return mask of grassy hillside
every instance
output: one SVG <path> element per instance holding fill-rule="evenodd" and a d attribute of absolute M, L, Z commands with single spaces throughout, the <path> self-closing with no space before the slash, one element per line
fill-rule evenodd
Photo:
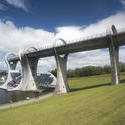
<path fill-rule="evenodd" d="M 22 106 L 15 108 L 3 110 L 0 111 L 0 125 L 125 125 L 125 73 L 124 73 L 122 74 L 121 75 L 121 84 L 113 86 L 110 85 L 110 79 L 109 75 L 81 78 L 77 78 L 69 79 L 69 84 L 72 92 L 66 94 L 54 96 L 39 102 L 34 103 Z"/>

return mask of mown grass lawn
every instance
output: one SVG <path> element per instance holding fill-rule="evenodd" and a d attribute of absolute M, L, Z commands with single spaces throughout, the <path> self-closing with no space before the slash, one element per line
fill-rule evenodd
<path fill-rule="evenodd" d="M 111 86 L 110 83 L 110 77 L 109 75 L 97 76 L 81 78 L 75 78 L 69 79 L 69 85 L 71 89 L 71 92 L 66 94 L 61 95 L 57 95 L 41 101 L 39 102 L 34 103 L 14 108 L 4 110 L 0 110 L 0 125 L 125 125 L 125 73 L 121 73 L 121 84 Z"/>

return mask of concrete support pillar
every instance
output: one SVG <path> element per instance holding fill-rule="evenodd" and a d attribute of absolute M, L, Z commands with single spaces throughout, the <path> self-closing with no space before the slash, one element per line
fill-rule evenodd
<path fill-rule="evenodd" d="M 28 58 L 28 57 L 24 55 L 21 60 L 22 72 L 22 79 L 20 84 L 17 89 L 22 90 L 37 90 L 36 80 L 37 76 L 37 68 L 38 58 Z"/>
<path fill-rule="evenodd" d="M 112 84 L 119 84 L 120 80 L 119 71 L 119 46 L 117 44 L 117 37 L 116 39 L 115 34 L 117 34 L 117 33 L 116 29 L 114 25 L 111 26 L 111 27 L 107 29 L 107 40 L 109 47 L 110 58 L 111 64 L 111 70 L 112 80 Z M 115 36 L 112 36 L 113 35 Z"/>
<path fill-rule="evenodd" d="M 57 51 L 56 50 L 54 46 L 55 56 L 57 67 L 57 81 L 55 91 L 56 94 L 66 93 L 69 92 L 69 88 L 67 78 L 67 62 L 68 54 L 66 54 L 63 56 L 58 55 Z M 60 40 L 66 44 L 64 40 L 60 39 Z"/>
<path fill-rule="evenodd" d="M 55 56 L 57 65 L 57 82 L 56 86 L 55 91 L 57 94 L 64 93 L 65 93 L 69 92 L 69 88 L 67 78 L 67 62 L 68 54 L 67 54 L 63 57 L 61 57 L 58 55 Z"/>

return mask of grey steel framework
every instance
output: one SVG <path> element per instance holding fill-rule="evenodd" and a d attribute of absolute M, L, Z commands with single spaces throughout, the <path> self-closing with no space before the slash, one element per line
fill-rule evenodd
<path fill-rule="evenodd" d="M 24 49 L 20 51 L 18 56 L 13 56 L 7 60 L 9 62 L 7 63 L 9 72 L 7 81 L 4 86 L 5 89 L 7 89 L 5 86 L 9 80 L 13 79 L 11 78 L 10 77 L 11 71 L 11 67 L 15 67 L 13 68 L 15 69 L 17 62 L 20 61 L 22 69 L 22 78 L 21 82 L 19 86 L 14 89 L 19 90 L 37 90 L 36 74 L 37 70 L 37 65 L 39 58 L 47 57 L 51 56 L 55 56 L 55 58 L 57 66 L 57 82 L 56 86 L 55 93 L 65 93 L 69 91 L 66 72 L 67 68 L 67 64 L 68 54 L 78 52 L 92 50 L 105 48 L 109 48 L 109 52 L 111 65 L 112 83 L 113 84 L 117 84 L 120 82 L 119 73 L 119 46 L 121 46 L 125 45 L 125 29 L 122 29 L 117 31 L 114 25 L 111 26 L 106 29 L 106 33 L 103 33 L 88 37 L 82 38 L 78 39 L 80 40 L 69 41 L 65 41 L 62 39 L 58 39 L 62 41 L 62 43 L 58 43 L 57 44 L 58 40 L 55 40 L 53 46 L 44 47 L 40 48 L 31 47 L 27 49 Z M 60 55 L 64 55 L 65 56 L 60 56 Z"/>

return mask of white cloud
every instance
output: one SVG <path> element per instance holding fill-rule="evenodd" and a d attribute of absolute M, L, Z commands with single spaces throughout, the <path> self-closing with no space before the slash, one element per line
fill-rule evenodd
<path fill-rule="evenodd" d="M 45 57 L 47 58 L 43 58 L 39 60 L 38 64 L 38 68 L 37 69 L 38 73 L 46 71 L 50 71 L 56 68 L 56 63 L 54 57 Z"/>
<path fill-rule="evenodd" d="M 41 29 L 35 29 L 28 27 L 18 28 L 12 23 L 14 22 L 8 21 L 4 22 L 0 21 L 0 45 L 1 43 L 0 49 L 0 53 L 4 53 L 3 54 L 11 51 L 18 52 L 20 48 L 27 47 L 37 45 L 37 46 L 40 45 L 44 46 L 42 45 L 53 44 L 51 43 L 54 38 L 54 34 Z"/>
<path fill-rule="evenodd" d="M 95 66 L 99 66 L 110 65 L 110 58 L 108 48 L 106 51 L 105 49 L 103 50 L 98 49 L 98 50 L 89 51 L 85 52 L 83 52 L 72 54 L 69 56 L 68 63 L 68 68 L 70 69 L 74 69 L 80 67 L 92 65 Z M 125 48 L 121 48 L 123 49 L 120 49 L 119 54 L 119 59 L 120 61 L 125 63 L 125 53 L 124 55 L 125 51 Z"/>
<path fill-rule="evenodd" d="M 120 0 L 121 3 L 124 7 L 125 5 L 125 0 Z"/>
<path fill-rule="evenodd" d="M 61 38 L 65 40 L 66 41 L 70 40 L 79 39 L 79 38 L 94 35 L 100 33 L 106 32 L 106 29 L 112 24 L 114 24 L 115 25 L 117 29 L 125 28 L 125 12 L 118 12 L 118 13 L 107 18 L 101 20 L 93 24 L 91 24 L 85 27 L 81 26 L 71 26 L 57 27 L 56 30 L 57 34 L 56 36 L 57 38 Z M 98 50 L 93 50 L 95 51 L 82 52 L 74 54 L 71 54 L 69 57 L 68 68 L 75 68 L 89 65 L 93 65 L 95 66 L 97 65 L 102 66 L 106 64 L 110 64 L 109 52 L 108 51 Z M 120 49 L 120 61 L 125 62 L 125 48 L 121 48 L 123 49 Z"/>
<path fill-rule="evenodd" d="M 4 22 L 0 20 L 0 46 L 0 57 L 6 56 L 5 55 L 6 53 L 11 52 L 18 53 L 21 48 L 25 48 L 34 46 L 37 47 L 45 46 L 50 45 L 52 46 L 53 44 L 53 39 L 55 39 L 55 37 L 54 33 L 48 32 L 44 30 L 40 29 L 36 29 L 29 27 L 25 27 L 19 28 L 15 26 L 13 22 L 9 21 L 6 21 Z M 2 58 L 2 62 L 1 59 L 1 57 L 0 60 L 0 69 L 2 69 L 6 66 L 5 65 Z M 45 69 L 50 68 L 50 62 L 48 62 L 46 66 L 44 65 Z M 46 62 L 44 58 L 43 63 L 45 64 Z"/>
<path fill-rule="evenodd" d="M 84 37 L 94 35 L 100 33 L 106 32 L 106 28 L 107 28 L 112 24 L 114 24 L 118 30 L 119 29 L 125 27 L 125 12 L 120 12 L 116 14 L 109 17 L 105 19 L 103 19 L 93 24 L 91 24 L 85 27 L 84 25 L 84 27 L 82 26 L 83 27 L 77 26 L 71 26 L 65 27 L 67 26 L 62 27 L 58 27 L 56 28 L 57 34 L 57 36 L 56 34 L 57 38 L 63 38 L 64 40 L 68 40 L 79 39 L 80 37 Z"/>
<path fill-rule="evenodd" d="M 13 22 L 9 21 L 3 22 L 4 21 L 0 21 L 0 47 L 0 53 L 4 54 L 10 51 L 14 52 L 18 52 L 20 48 L 22 48 L 28 46 L 38 45 L 42 46 L 46 44 L 52 45 L 52 42 L 54 38 L 55 38 L 53 33 L 48 32 L 41 29 L 36 29 L 29 27 L 25 27 L 19 28 L 14 25 Z M 96 23 L 88 25 L 89 26 L 79 26 L 57 27 L 56 29 L 57 33 L 56 37 L 62 38 L 65 40 L 77 39 L 81 37 L 84 37 L 99 33 L 101 32 L 105 32 L 107 27 L 110 25 L 108 24 L 115 24 L 117 29 L 124 28 L 125 26 L 125 21 L 124 23 L 125 17 L 125 12 L 120 12 L 107 18 L 101 20 Z M 93 51 L 83 52 L 69 55 L 68 64 L 68 68 L 75 68 L 84 66 L 89 65 L 97 65 L 102 66 L 110 63 L 109 54 L 110 53 L 106 50 L 95 50 Z M 45 71 L 50 70 L 54 68 L 56 64 L 54 58 L 44 58 L 39 61 L 39 71 Z M 120 48 L 120 61 L 125 62 L 125 48 L 124 46 L 121 50 Z M 3 66 L 3 64 L 4 63 L 0 64 L 0 69 L 2 64 Z"/>
<path fill-rule="evenodd" d="M 17 8 L 20 8 L 26 11 L 28 11 L 27 6 L 26 8 L 25 1 L 23 0 L 5 0 L 7 3 Z"/>

